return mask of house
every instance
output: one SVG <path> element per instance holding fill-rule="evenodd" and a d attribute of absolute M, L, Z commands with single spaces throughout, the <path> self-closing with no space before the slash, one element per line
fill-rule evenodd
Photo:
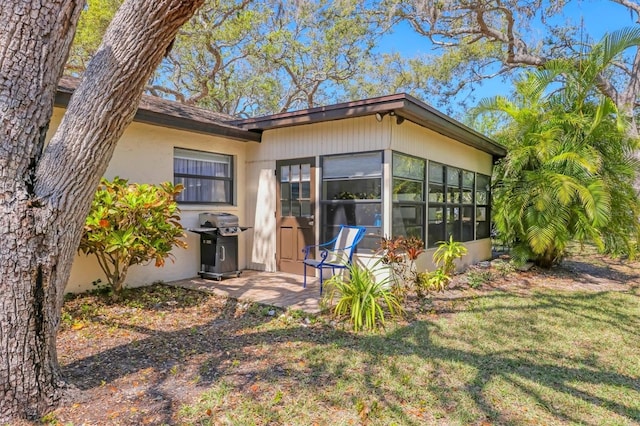
<path fill-rule="evenodd" d="M 252 228 L 239 236 L 239 269 L 302 273 L 302 247 L 327 240 L 334 235 L 338 226 L 346 223 L 367 226 L 367 235 L 359 247 L 357 255 L 362 258 L 372 257 L 382 236 L 405 235 L 423 238 L 431 250 L 421 257 L 418 267 L 429 268 L 433 247 L 450 235 L 468 247 L 465 263 L 474 263 L 491 257 L 490 228 L 491 209 L 490 178 L 494 162 L 507 153 L 502 146 L 409 95 L 398 94 L 353 102 L 247 119 L 240 119 L 145 95 L 133 122 L 121 138 L 106 173 L 107 178 L 119 176 L 134 182 L 155 183 L 173 181 L 184 183 L 186 188 L 179 198 L 183 224 L 186 228 L 199 226 L 198 215 L 203 212 L 227 212 L 237 215 L 241 224 Z M 200 270 L 199 236 L 187 233 L 188 250 L 174 249 L 175 260 L 160 268 L 149 266 L 131 268 L 127 278 L 127 286 L 141 286 L 159 280 L 168 281 L 192 277 Z M 91 289 L 91 282 L 101 278 L 101 272 L 93 259 L 80 255 L 75 260 L 67 290 L 73 292 Z M 73 80 L 63 79 L 60 84 L 51 128 L 57 127 L 74 86 Z M 198 167 L 188 171 L 183 167 L 188 161 Z"/>

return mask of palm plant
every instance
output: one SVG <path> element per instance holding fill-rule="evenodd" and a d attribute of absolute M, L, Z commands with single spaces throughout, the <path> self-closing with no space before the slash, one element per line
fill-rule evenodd
<path fill-rule="evenodd" d="M 349 315 L 354 331 L 358 331 L 364 328 L 374 330 L 385 324 L 385 307 L 391 316 L 401 314 L 403 310 L 398 298 L 393 292 L 389 278 L 377 278 L 374 273 L 375 269 L 371 270 L 354 262 L 347 266 L 348 277 L 336 275 L 326 282 L 330 288 L 327 301 L 332 306 L 334 298 L 338 298 L 334 310 L 334 315 L 339 316 Z"/>
<path fill-rule="evenodd" d="M 559 60 L 550 62 L 544 69 L 527 74 L 516 86 L 516 95 L 510 99 L 500 97 L 483 101 L 475 113 L 498 112 L 508 119 L 508 125 L 495 136 L 509 148 L 508 156 L 495 167 L 494 218 L 497 227 L 514 248 L 514 256 L 521 260 L 532 259 L 539 265 L 548 267 L 561 260 L 568 243 L 573 240 L 594 242 L 600 250 L 615 253 L 634 253 L 640 231 L 640 205 L 633 186 L 638 169 L 638 162 L 634 155 L 639 143 L 625 131 L 625 120 L 620 116 L 612 100 L 601 95 L 596 89 L 602 75 L 613 66 L 616 57 L 631 45 L 640 44 L 640 30 L 627 30 L 609 35 L 577 60 Z"/>

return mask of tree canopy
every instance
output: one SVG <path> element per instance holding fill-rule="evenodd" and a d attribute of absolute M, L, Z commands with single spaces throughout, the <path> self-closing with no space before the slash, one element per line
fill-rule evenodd
<path fill-rule="evenodd" d="M 486 79 L 513 80 L 523 68 L 535 69 L 554 59 L 578 56 L 594 40 L 577 16 L 567 16 L 567 0 L 533 0 L 525 2 L 512 0 L 426 2 L 421 0 L 358 1 L 350 2 L 334 0 L 300 1 L 291 0 L 231 1 L 207 0 L 200 12 L 182 29 L 146 92 L 226 113 L 247 116 L 278 112 L 398 92 L 414 94 L 452 114 L 473 104 L 474 89 Z M 621 113 L 631 117 L 640 97 L 640 54 L 636 44 L 617 58 L 611 73 L 599 76 L 598 89 L 614 101 Z M 120 0 L 89 0 L 89 6 L 83 13 L 67 70 L 78 74 L 95 48 L 100 35 Z M 400 27 L 408 25 L 414 33 L 424 36 L 423 54 L 408 57 L 404 50 L 379 51 L 377 43 Z M 629 10 L 629 25 L 640 16 L 640 4 L 626 0 L 599 0 L 610 7 Z"/>

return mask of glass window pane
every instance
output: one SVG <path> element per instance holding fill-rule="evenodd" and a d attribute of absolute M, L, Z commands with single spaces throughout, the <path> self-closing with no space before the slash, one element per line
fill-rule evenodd
<path fill-rule="evenodd" d="M 470 189 L 464 188 L 462 192 L 462 203 L 465 204 L 473 204 L 473 193 L 472 189 Z"/>
<path fill-rule="evenodd" d="M 301 215 L 307 217 L 312 215 L 311 208 L 311 202 L 309 201 L 302 201 L 300 202 L 301 208 Z"/>
<path fill-rule="evenodd" d="M 474 186 L 474 176 L 475 176 L 473 172 L 465 171 L 463 171 L 463 183 L 462 181 L 463 188 L 467 188 L 473 190 Z"/>
<path fill-rule="evenodd" d="M 373 203 L 354 203 L 346 202 L 342 203 L 323 204 L 323 211 L 326 221 L 327 226 L 350 225 L 356 225 L 373 227 L 381 217 L 381 203 L 377 202 Z"/>
<path fill-rule="evenodd" d="M 457 187 L 448 186 L 447 197 L 447 202 L 457 204 L 461 202 L 461 192 L 459 188 Z"/>
<path fill-rule="evenodd" d="M 431 162 L 429 164 L 429 180 L 430 182 L 439 183 L 444 183 L 444 166 L 440 164 Z"/>
<path fill-rule="evenodd" d="M 189 150 L 178 148 L 174 148 L 174 173 L 216 177 L 230 177 L 232 160 L 232 156 L 207 152 Z"/>
<path fill-rule="evenodd" d="M 358 246 L 358 251 L 367 250 L 377 250 L 381 235 L 379 227 L 373 225 L 381 218 L 382 206 L 381 202 L 362 202 L 358 203 L 345 201 L 336 203 L 326 203 L 322 205 L 322 215 L 326 224 L 322 230 L 324 237 L 323 241 L 328 241 L 330 235 L 335 236 L 339 225 L 358 225 L 367 227 L 367 233 L 364 240 Z"/>
<path fill-rule="evenodd" d="M 291 167 L 291 171 L 290 180 L 293 182 L 299 182 L 300 180 L 300 166 L 298 165 L 292 165 Z"/>
<path fill-rule="evenodd" d="M 393 153 L 393 175 L 399 177 L 422 181 L 425 175 L 425 160 L 396 153 Z"/>
<path fill-rule="evenodd" d="M 454 240 L 460 241 L 461 226 L 460 209 L 459 207 L 448 207 L 447 210 L 447 238 L 452 235 Z"/>
<path fill-rule="evenodd" d="M 347 180 L 325 181 L 324 184 L 324 199 L 331 200 L 377 199 L 381 199 L 381 179 L 361 179 Z"/>
<path fill-rule="evenodd" d="M 380 152 L 367 153 L 325 157 L 323 160 L 323 175 L 324 179 L 339 178 L 350 178 L 365 177 L 382 176 L 382 156 Z"/>
<path fill-rule="evenodd" d="M 288 200 L 285 200 L 281 201 L 281 214 L 283 217 L 286 216 L 290 216 L 291 212 L 290 207 L 290 201 Z"/>
<path fill-rule="evenodd" d="M 233 156 L 178 148 L 174 148 L 174 183 L 184 185 L 185 190 L 175 199 L 180 202 L 215 203 L 225 203 L 229 204 L 233 203 L 232 189 L 233 185 L 231 181 Z"/>
<path fill-rule="evenodd" d="M 309 199 L 311 198 L 311 193 L 310 195 L 311 189 L 311 187 L 310 182 L 302 182 L 301 187 L 302 192 L 301 193 L 300 198 Z"/>
<path fill-rule="evenodd" d="M 485 175 L 477 174 L 476 191 L 476 204 L 481 205 L 485 205 L 489 204 L 490 189 L 490 177 Z"/>
<path fill-rule="evenodd" d="M 289 166 L 281 166 L 280 173 L 280 181 L 283 182 L 289 182 L 290 178 L 289 174 L 290 168 Z"/>
<path fill-rule="evenodd" d="M 417 205 L 406 205 L 394 204 L 392 212 L 393 212 L 392 223 L 393 236 L 413 236 L 423 239 L 424 211 L 423 206 Z"/>
<path fill-rule="evenodd" d="M 395 178 L 393 180 L 393 201 L 408 201 L 423 202 L 423 183 L 420 181 L 415 181 L 403 179 Z"/>
<path fill-rule="evenodd" d="M 490 191 L 490 177 L 485 175 L 478 174 L 477 177 L 477 190 L 479 191 L 483 190 L 484 191 Z"/>
<path fill-rule="evenodd" d="M 283 200 L 287 200 L 291 198 L 290 189 L 290 184 L 288 183 L 281 183 L 281 199 Z"/>
<path fill-rule="evenodd" d="M 429 184 L 429 195 L 428 199 L 430 203 L 444 203 L 444 186 L 440 184 Z"/>
<path fill-rule="evenodd" d="M 444 218 L 444 211 L 443 207 L 430 207 L 428 210 L 428 247 L 434 247 L 437 242 L 444 240 L 445 227 Z"/>
<path fill-rule="evenodd" d="M 295 182 L 290 184 L 291 186 L 291 199 L 294 200 L 298 200 L 300 197 L 300 192 L 299 194 L 300 187 L 300 183 Z"/>
<path fill-rule="evenodd" d="M 291 209 L 290 216 L 299 217 L 301 216 L 301 206 L 299 201 L 296 201 L 292 200 L 291 203 Z"/>
<path fill-rule="evenodd" d="M 227 181 L 207 179 L 177 177 L 173 179 L 176 184 L 183 184 L 184 190 L 175 198 L 179 202 L 200 202 L 223 203 L 231 203 L 231 182 Z"/>
<path fill-rule="evenodd" d="M 476 192 L 476 203 L 479 205 L 484 205 L 488 204 L 488 193 L 483 191 L 480 191 Z"/>
<path fill-rule="evenodd" d="M 461 173 L 460 169 L 455 168 L 451 167 L 447 167 L 447 183 L 449 187 L 459 187 L 460 185 L 460 177 Z"/>
<path fill-rule="evenodd" d="M 489 238 L 490 236 L 490 224 L 488 212 L 488 207 L 476 207 L 476 239 Z"/>
<path fill-rule="evenodd" d="M 310 164 L 302 164 L 301 167 L 301 180 L 305 182 L 307 182 L 311 180 L 311 168 Z"/>
<path fill-rule="evenodd" d="M 474 208 L 469 206 L 470 207 L 462 207 L 462 241 L 470 241 L 474 239 L 474 220 L 473 216 L 474 212 Z"/>

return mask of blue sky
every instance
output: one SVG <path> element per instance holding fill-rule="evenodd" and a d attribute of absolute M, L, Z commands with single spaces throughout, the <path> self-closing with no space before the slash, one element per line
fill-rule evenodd
<path fill-rule="evenodd" d="M 558 25 L 569 23 L 578 26 L 583 21 L 586 34 L 596 41 L 600 39 L 605 33 L 614 31 L 621 28 L 637 25 L 632 16 L 626 8 L 611 1 L 603 0 L 570 1 L 564 8 L 564 15 L 556 20 Z M 418 35 L 406 24 L 396 26 L 393 33 L 384 37 L 378 46 L 377 50 L 383 52 L 398 52 L 407 58 L 426 54 L 433 55 L 438 53 L 430 44 L 427 38 Z M 511 85 L 504 83 L 498 79 L 487 82 L 475 91 L 477 101 L 485 97 L 490 97 L 500 94 L 509 94 Z M 543 37 L 542 29 L 538 37 Z"/>

